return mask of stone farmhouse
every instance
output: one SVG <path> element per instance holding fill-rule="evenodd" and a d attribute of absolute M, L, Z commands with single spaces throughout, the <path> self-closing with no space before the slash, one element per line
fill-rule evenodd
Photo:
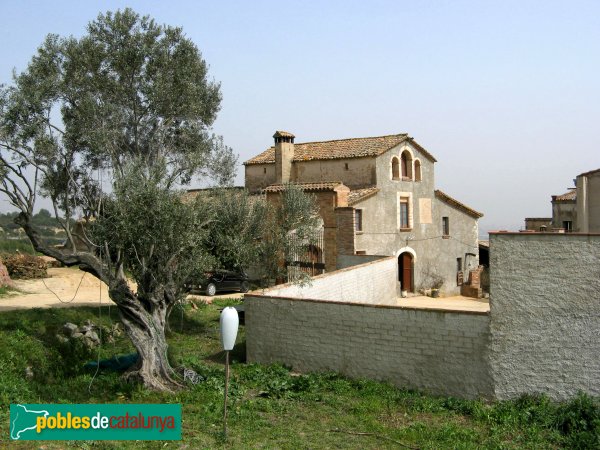
<path fill-rule="evenodd" d="M 294 143 L 295 136 L 289 132 L 277 131 L 274 135 L 274 145 L 245 162 L 245 187 L 252 193 L 265 193 L 269 200 L 276 201 L 286 183 L 294 183 L 316 196 L 323 222 L 321 245 L 309 249 L 308 262 L 328 272 L 368 261 L 369 255 L 393 256 L 397 259 L 398 279 L 401 290 L 411 292 L 439 286 L 445 295 L 462 293 L 469 296 L 469 274 L 478 268 L 478 220 L 482 214 L 435 188 L 434 166 L 436 158 L 407 134 L 302 143 Z"/>
<path fill-rule="evenodd" d="M 575 187 L 570 189 L 565 194 L 552 196 L 552 218 L 525 218 L 526 230 L 546 232 L 563 232 L 600 233 L 600 169 L 579 174 L 574 180 Z"/>

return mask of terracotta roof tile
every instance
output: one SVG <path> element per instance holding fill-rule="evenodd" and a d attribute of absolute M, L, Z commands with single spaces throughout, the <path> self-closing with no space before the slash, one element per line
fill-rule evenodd
<path fill-rule="evenodd" d="M 347 139 L 304 143 L 297 143 L 294 147 L 294 156 L 293 161 L 326 160 L 331 159 L 354 158 L 373 156 L 377 156 L 394 147 L 403 142 L 408 141 L 421 151 L 425 157 L 435 162 L 435 158 L 427 151 L 406 134 L 398 134 L 385 136 Z M 265 151 L 245 162 L 244 165 L 271 163 L 275 163 L 275 156 L 274 147 L 270 147 Z"/>
<path fill-rule="evenodd" d="M 210 194 L 213 192 L 217 192 L 221 190 L 234 191 L 243 191 L 245 187 L 239 186 L 235 186 L 233 187 L 217 188 L 211 187 L 213 188 L 199 188 L 189 189 L 182 193 L 180 198 L 183 203 L 189 203 L 193 201 L 198 195 L 205 195 Z"/>
<path fill-rule="evenodd" d="M 576 200 L 576 189 L 574 188 L 570 189 L 567 193 L 560 195 L 554 197 L 553 200 L 562 201 L 569 201 Z"/>
<path fill-rule="evenodd" d="M 292 133 L 285 131 L 281 131 L 277 130 L 273 136 L 274 138 L 277 137 L 286 137 L 295 138 L 295 137 Z"/>
<path fill-rule="evenodd" d="M 315 182 L 313 183 L 294 183 L 294 185 L 306 191 L 324 191 L 335 190 L 338 188 L 343 188 L 348 189 L 343 183 L 339 182 Z M 271 184 L 263 190 L 266 192 L 280 192 L 285 189 L 286 185 L 282 184 Z"/>
<path fill-rule="evenodd" d="M 467 206 L 443 192 L 440 190 L 434 190 L 435 194 L 439 199 L 456 208 L 459 209 L 473 217 L 477 219 L 484 216 L 483 214 Z"/>
<path fill-rule="evenodd" d="M 371 196 L 379 192 L 379 188 L 373 186 L 373 187 L 352 190 L 349 194 L 348 198 L 348 202 L 349 206 L 350 206 Z"/>

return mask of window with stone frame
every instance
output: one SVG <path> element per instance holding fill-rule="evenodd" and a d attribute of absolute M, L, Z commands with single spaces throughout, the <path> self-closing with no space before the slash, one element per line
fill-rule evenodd
<path fill-rule="evenodd" d="M 362 232 L 363 230 L 363 210 L 361 209 L 355 209 L 355 231 L 358 232 Z"/>
<path fill-rule="evenodd" d="M 409 181 L 413 179 L 413 159 L 411 154 L 406 150 L 401 153 L 400 167 L 401 171 L 401 179 L 405 181 Z"/>
<path fill-rule="evenodd" d="M 446 237 L 450 235 L 449 230 L 449 217 L 442 217 L 442 233 L 444 237 Z"/>
<path fill-rule="evenodd" d="M 414 180 L 418 182 L 419 182 L 422 180 L 421 169 L 421 164 L 419 160 L 415 160 L 414 165 L 414 169 L 415 175 Z"/>
<path fill-rule="evenodd" d="M 408 197 L 400 197 L 400 209 L 399 213 L 400 217 L 399 224 L 400 222 L 400 229 L 410 229 L 410 209 L 409 211 L 410 206 Z"/>
<path fill-rule="evenodd" d="M 394 156 L 392 159 L 392 179 L 395 180 L 399 180 L 400 178 L 400 166 L 398 158 Z"/>

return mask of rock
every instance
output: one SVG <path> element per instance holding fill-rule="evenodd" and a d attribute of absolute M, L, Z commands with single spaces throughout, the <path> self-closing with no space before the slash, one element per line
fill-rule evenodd
<path fill-rule="evenodd" d="M 117 323 L 113 325 L 111 332 L 112 335 L 117 337 L 121 335 L 123 331 L 120 323 Z"/>
<path fill-rule="evenodd" d="M 85 335 L 86 338 L 96 343 L 100 343 L 100 340 L 98 334 L 94 331 L 88 331 Z"/>
<path fill-rule="evenodd" d="M 0 287 L 14 287 L 14 284 L 9 275 L 8 271 L 6 267 L 3 263 L 4 262 L 0 261 Z"/>
<path fill-rule="evenodd" d="M 34 373 L 30 365 L 25 368 L 25 378 L 29 380 L 30 380 L 34 377 Z"/>
<path fill-rule="evenodd" d="M 74 332 L 76 333 L 73 333 L 71 337 L 74 339 L 79 339 L 83 337 L 84 335 L 85 334 L 78 332 Z"/>
<path fill-rule="evenodd" d="M 58 334 L 56 336 L 57 341 L 63 344 L 69 342 L 69 339 L 62 335 Z"/>
<path fill-rule="evenodd" d="M 63 325 L 63 329 L 64 333 L 68 336 L 72 336 L 77 330 L 79 328 L 75 324 L 67 322 Z"/>

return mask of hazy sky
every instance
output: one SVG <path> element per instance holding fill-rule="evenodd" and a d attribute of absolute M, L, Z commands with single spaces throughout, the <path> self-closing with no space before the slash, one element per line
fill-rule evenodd
<path fill-rule="evenodd" d="M 294 132 L 297 142 L 383 135 L 407 132 L 436 157 L 436 187 L 485 214 L 480 230 L 522 228 L 524 217 L 546 217 L 551 215 L 550 194 L 564 194 L 577 174 L 600 167 L 600 2 L 596 1 L 298 1 L 78 1 L 30 1 L 0 0 L 0 83 L 10 83 L 13 68 L 22 70 L 48 33 L 83 35 L 86 24 L 100 13 L 129 6 L 141 14 L 149 14 L 160 23 L 180 26 L 198 46 L 209 64 L 211 77 L 222 83 L 223 104 L 215 129 L 240 156 L 240 163 L 271 145 L 273 132 L 278 129 Z M 241 165 L 237 184 L 244 184 Z M 6 202 L 0 202 L 0 210 L 10 209 Z"/>

